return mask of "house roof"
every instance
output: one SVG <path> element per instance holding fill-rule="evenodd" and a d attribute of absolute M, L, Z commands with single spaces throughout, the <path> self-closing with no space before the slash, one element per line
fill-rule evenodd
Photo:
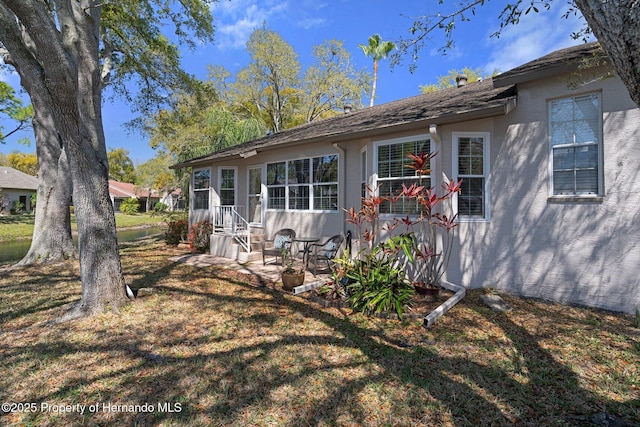
<path fill-rule="evenodd" d="M 134 184 L 130 183 L 126 183 L 113 180 L 109 180 L 109 192 L 111 197 L 118 198 L 123 198 L 138 197 L 142 198 L 151 197 L 159 197 L 157 191 L 152 189 L 149 197 L 148 189 L 139 187 Z"/>
<path fill-rule="evenodd" d="M 10 167 L 0 166 L 0 189 L 7 189 L 37 190 L 38 186 L 38 179 L 35 177 Z"/>
<path fill-rule="evenodd" d="M 598 42 L 591 42 L 555 51 L 542 57 L 517 67 L 494 77 L 493 80 L 496 87 L 503 87 L 560 74 L 578 70 L 583 60 L 596 59 L 601 61 L 603 60 L 609 60 Z"/>
<path fill-rule="evenodd" d="M 264 151 L 286 146 L 290 147 L 300 144 L 322 141 L 333 143 L 368 136 L 381 136 L 402 130 L 423 129 L 432 124 L 440 125 L 506 114 L 515 107 L 517 94 L 516 84 L 576 70 L 580 67 L 581 60 L 590 58 L 607 59 L 598 42 L 593 42 L 559 50 L 527 63 L 492 78 L 458 88 L 451 88 L 427 94 L 420 95 L 372 107 L 354 111 L 350 113 L 308 123 L 188 161 L 171 166 L 175 169 L 190 166 L 200 166 L 214 160 L 222 160 L 239 156 L 244 157 L 255 151 Z"/>
<path fill-rule="evenodd" d="M 452 88 L 432 93 L 420 95 L 315 121 L 284 130 L 280 132 L 222 150 L 205 156 L 171 166 L 175 169 L 204 164 L 210 161 L 245 156 L 253 151 L 264 151 L 282 147 L 321 141 L 332 143 L 363 137 L 380 136 L 401 130 L 424 129 L 433 124 L 440 125 L 506 114 L 515 107 L 516 93 L 515 86 L 495 88 L 491 79 L 456 88 Z"/>

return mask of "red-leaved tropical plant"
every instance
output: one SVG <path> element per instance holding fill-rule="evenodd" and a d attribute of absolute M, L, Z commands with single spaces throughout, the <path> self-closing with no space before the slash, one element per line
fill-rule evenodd
<path fill-rule="evenodd" d="M 420 153 L 407 155 L 412 161 L 407 167 L 413 169 L 419 178 L 417 182 L 407 187 L 404 183 L 400 192 L 392 197 L 379 197 L 375 189 L 368 188 L 368 196 L 362 199 L 362 206 L 358 212 L 353 207 L 347 213 L 347 222 L 355 225 L 358 233 L 357 237 L 363 244 L 359 259 L 364 255 L 362 251 L 371 252 L 380 242 L 382 230 L 390 233 L 398 227 L 403 227 L 405 231 L 390 238 L 384 243 L 384 254 L 395 259 L 396 264 L 406 264 L 405 261 L 413 266 L 413 280 L 428 286 L 438 286 L 450 260 L 454 237 L 454 230 L 457 226 L 456 219 L 452 204 L 454 195 L 460 192 L 462 181 L 453 181 L 445 178 L 440 195 L 434 188 L 422 185 L 423 178 L 431 173 L 429 165 L 436 153 Z M 417 213 L 411 216 L 397 217 L 382 222 L 380 218 L 380 206 L 384 203 L 396 204 L 402 200 L 406 203 L 408 199 L 414 201 L 417 207 Z"/>

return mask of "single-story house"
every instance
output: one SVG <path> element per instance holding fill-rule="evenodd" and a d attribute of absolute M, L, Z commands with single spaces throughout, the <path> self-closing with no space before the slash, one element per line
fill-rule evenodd
<path fill-rule="evenodd" d="M 113 180 L 109 180 L 109 191 L 112 202 L 114 206 L 114 210 L 118 211 L 122 202 L 124 199 L 135 198 L 139 200 L 139 212 L 145 212 L 153 210 L 155 206 L 158 202 L 164 203 L 170 211 L 184 209 L 184 202 L 179 188 L 170 193 L 166 192 L 162 193 L 156 189 L 144 188 L 131 183 L 126 183 Z"/>
<path fill-rule="evenodd" d="M 559 50 L 495 77 L 428 94 L 424 94 L 308 123 L 173 166 L 191 169 L 189 221 L 212 220 L 216 226 L 211 242 L 211 254 L 240 258 L 247 249 L 229 244 L 230 239 L 246 243 L 246 239 L 235 224 L 242 224 L 269 237 L 280 228 L 293 228 L 298 235 L 327 237 L 350 230 L 344 209 L 359 208 L 366 185 L 386 196 L 417 179 L 404 166 L 407 154 L 428 151 L 439 153 L 431 163 L 430 185 L 439 189 L 445 177 L 463 180 L 462 193 L 454 200 L 458 215 L 454 251 L 445 276 L 447 281 L 469 288 L 487 287 L 555 301 L 631 313 L 640 308 L 640 113 L 618 76 L 603 77 L 612 72 L 597 42 Z"/>
<path fill-rule="evenodd" d="M 36 194 L 38 187 L 38 178 L 10 167 L 0 166 L 0 197 L 3 196 L 6 200 L 6 207 L 0 213 L 8 213 L 17 201 L 22 205 L 25 212 L 31 212 L 32 208 L 31 203 L 32 194 Z"/>
<path fill-rule="evenodd" d="M 149 199 L 149 206 L 152 207 L 159 199 L 158 195 L 151 193 L 146 189 L 139 189 L 135 184 L 122 182 L 110 179 L 108 182 L 109 184 L 109 192 L 115 211 L 119 211 L 122 201 L 126 199 L 133 198 L 138 199 L 139 205 L 138 209 L 141 213 L 147 211 L 147 199 Z"/>

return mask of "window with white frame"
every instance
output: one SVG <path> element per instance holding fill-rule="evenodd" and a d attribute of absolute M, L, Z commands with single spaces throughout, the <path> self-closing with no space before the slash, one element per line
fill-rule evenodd
<path fill-rule="evenodd" d="M 210 174 L 210 169 L 201 169 L 199 170 L 195 170 L 193 174 L 193 195 L 194 193 L 193 208 L 194 210 L 209 209 Z"/>
<path fill-rule="evenodd" d="M 285 161 L 267 164 L 267 178 L 268 208 L 283 210 L 338 210 L 338 154 L 323 156 Z"/>
<path fill-rule="evenodd" d="M 361 152 L 361 197 L 366 198 L 368 194 L 367 186 L 368 180 L 366 163 L 367 155 L 367 151 L 365 147 Z"/>
<path fill-rule="evenodd" d="M 602 116 L 600 95 L 595 93 L 581 96 L 553 100 L 549 102 L 549 128 L 552 195 L 602 195 L 601 169 L 602 159 L 602 146 L 601 142 Z"/>
<path fill-rule="evenodd" d="M 390 199 L 399 195 L 403 184 L 408 187 L 415 183 L 429 188 L 431 184 L 430 174 L 419 176 L 417 172 L 409 167 L 413 161 L 407 156 L 411 154 L 430 153 L 430 138 L 414 137 L 378 143 L 376 147 L 376 159 L 375 164 L 377 177 L 376 186 L 379 197 Z M 380 214 L 418 214 L 418 206 L 416 201 L 401 197 L 395 204 L 385 200 L 380 204 Z"/>
<path fill-rule="evenodd" d="M 235 195 L 236 173 L 235 168 L 220 168 L 220 190 L 219 194 L 220 198 L 220 205 L 225 206 L 232 206 L 236 204 Z"/>
<path fill-rule="evenodd" d="M 454 170 L 458 180 L 462 180 L 461 190 L 457 197 L 457 211 L 460 219 L 488 219 L 488 198 L 489 154 L 489 133 L 453 133 Z"/>

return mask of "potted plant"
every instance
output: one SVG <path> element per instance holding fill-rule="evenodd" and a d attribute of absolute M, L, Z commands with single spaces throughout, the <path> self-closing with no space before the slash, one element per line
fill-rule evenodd
<path fill-rule="evenodd" d="M 292 255 L 288 249 L 283 249 L 282 253 L 283 263 L 283 268 L 281 276 L 284 291 L 292 291 L 297 286 L 304 284 L 305 273 L 301 262 L 297 263 L 296 257 Z"/>

